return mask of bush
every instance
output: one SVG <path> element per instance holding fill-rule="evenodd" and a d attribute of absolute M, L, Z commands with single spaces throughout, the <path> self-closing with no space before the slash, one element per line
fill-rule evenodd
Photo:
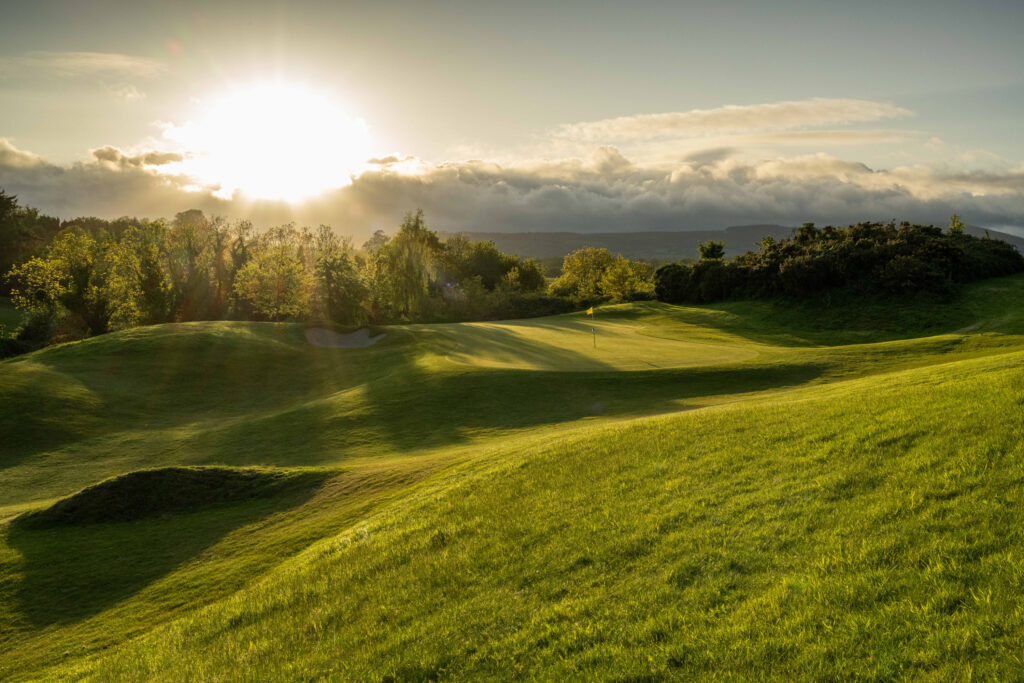
<path fill-rule="evenodd" d="M 659 300 L 673 303 L 688 302 L 697 303 L 744 297 L 771 296 L 779 294 L 802 297 L 836 287 L 889 292 L 925 291 L 948 293 L 953 283 L 1024 272 L 1024 257 L 1014 247 L 1001 241 L 975 238 L 960 231 L 945 232 L 933 226 L 863 223 L 845 228 L 827 227 L 821 230 L 809 223 L 797 230 L 793 238 L 779 241 L 762 240 L 759 253 L 748 252 L 729 261 L 707 258 L 692 266 L 678 263 L 661 266 L 654 275 L 655 293 Z"/>

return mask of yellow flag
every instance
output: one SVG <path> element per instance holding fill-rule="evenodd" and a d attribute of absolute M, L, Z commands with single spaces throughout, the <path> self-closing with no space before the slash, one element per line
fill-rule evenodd
<path fill-rule="evenodd" d="M 591 307 L 587 309 L 586 314 L 589 315 L 593 315 L 593 307 Z"/>

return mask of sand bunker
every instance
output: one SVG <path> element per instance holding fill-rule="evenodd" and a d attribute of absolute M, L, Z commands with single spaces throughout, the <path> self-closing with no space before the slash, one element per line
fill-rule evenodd
<path fill-rule="evenodd" d="M 325 328 L 309 328 L 305 330 L 305 335 L 308 342 L 316 346 L 334 348 L 361 348 L 371 346 L 384 338 L 386 334 L 382 333 L 374 337 L 370 336 L 369 328 L 363 328 L 351 333 L 341 333 Z"/>

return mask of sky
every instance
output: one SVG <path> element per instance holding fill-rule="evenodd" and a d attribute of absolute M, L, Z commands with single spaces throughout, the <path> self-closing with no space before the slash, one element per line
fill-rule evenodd
<path fill-rule="evenodd" d="M 54 216 L 170 216 L 189 207 L 267 225 L 292 221 L 313 225 L 324 223 L 354 237 L 395 228 L 406 211 L 423 207 L 430 227 L 444 231 L 609 231 L 706 229 L 746 223 L 821 224 L 893 219 L 944 224 L 955 210 L 971 225 L 1024 227 L 1024 50 L 1024 4 L 1018 0 L 859 2 L 800 1 L 552 2 L 150 2 L 38 1 L 3 8 L 0 39 L 0 188 Z"/>

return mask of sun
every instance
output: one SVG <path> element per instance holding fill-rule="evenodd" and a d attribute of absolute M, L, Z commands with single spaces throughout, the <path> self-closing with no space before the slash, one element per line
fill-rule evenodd
<path fill-rule="evenodd" d="M 369 134 L 364 121 L 349 114 L 325 92 L 303 86 L 286 84 L 261 84 L 230 92 L 214 99 L 197 122 L 167 127 L 163 135 L 179 145 L 186 154 L 186 159 L 173 170 L 191 176 L 198 185 L 217 188 L 215 194 L 228 199 L 238 193 L 250 198 L 296 202 L 348 184 L 369 158 Z"/>

